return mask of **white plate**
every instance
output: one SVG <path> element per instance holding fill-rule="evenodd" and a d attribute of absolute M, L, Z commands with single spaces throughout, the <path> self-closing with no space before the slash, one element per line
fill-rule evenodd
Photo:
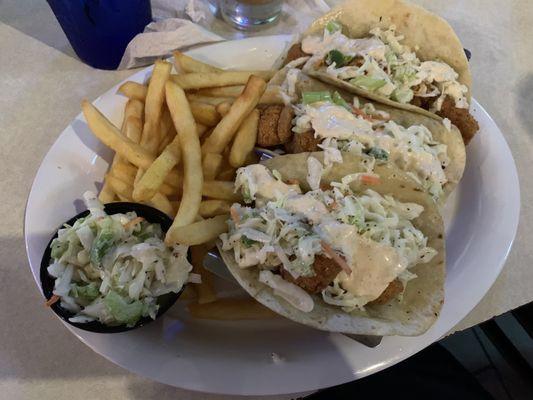
<path fill-rule="evenodd" d="M 507 143 L 495 123 L 477 102 L 473 101 L 473 113 L 480 124 L 480 131 L 467 150 L 467 166 L 463 180 L 445 210 L 447 230 L 447 262 L 446 299 L 439 320 L 425 335 L 412 338 L 388 337 L 376 348 L 370 349 L 344 336 L 317 331 L 283 320 L 263 322 L 214 322 L 190 320 L 178 307 L 161 321 L 131 332 L 107 335 L 90 333 L 67 326 L 84 343 L 109 360 L 131 371 L 170 385 L 199 391 L 232 394 L 262 395 L 301 392 L 335 385 L 368 375 L 392 365 L 414 354 L 440 338 L 456 325 L 482 298 L 501 271 L 515 235 L 519 216 L 519 187 L 515 165 Z M 60 224 L 82 209 L 80 196 L 86 189 L 98 189 L 112 153 L 91 134 L 81 114 L 59 137 L 46 156 L 37 174 L 29 196 L 25 218 L 25 238 L 28 257 L 35 280 L 39 285 L 39 268 L 41 256 L 52 233 Z M 289 41 L 289 36 L 269 36 L 221 43 L 197 49 L 188 53 L 200 59 L 229 68 L 268 69 Z M 125 99 L 115 94 L 118 85 L 95 101 L 95 105 L 118 126 L 121 120 Z M 141 82 L 149 75 L 149 68 L 135 74 L 130 79 Z M 280 364 L 273 364 L 271 357 L 273 351 L 286 360 Z"/>

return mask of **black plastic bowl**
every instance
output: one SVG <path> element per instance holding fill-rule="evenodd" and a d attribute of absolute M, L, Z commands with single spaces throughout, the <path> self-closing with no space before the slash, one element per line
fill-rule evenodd
<path fill-rule="evenodd" d="M 135 211 L 138 216 L 145 218 L 149 223 L 159 223 L 164 233 L 170 228 L 172 221 L 166 214 L 152 207 L 142 204 L 126 202 L 107 203 L 104 208 L 106 213 L 110 215 Z M 117 325 L 111 326 L 95 321 L 84 323 L 76 323 L 68 320 L 75 315 L 61 306 L 59 301 L 50 306 L 50 307 L 60 318 L 71 325 L 83 330 L 100 333 L 112 333 L 123 332 L 131 330 L 147 324 L 154 320 L 149 317 L 141 318 L 136 325 L 129 327 L 125 325 Z M 57 230 L 48 244 L 41 261 L 40 274 L 41 285 L 45 298 L 47 299 L 52 298 L 55 278 L 49 275 L 47 269 L 50 264 L 51 258 L 51 242 L 58 236 Z M 177 300 L 183 290 L 178 293 L 169 293 L 157 298 L 157 303 L 159 307 L 156 319 L 165 313 Z M 87 216 L 89 212 L 87 209 L 64 223 L 72 226 L 77 219 Z"/>

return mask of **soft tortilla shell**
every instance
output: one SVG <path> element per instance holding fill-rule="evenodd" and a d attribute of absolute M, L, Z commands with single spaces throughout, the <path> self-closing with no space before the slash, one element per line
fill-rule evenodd
<path fill-rule="evenodd" d="M 431 117 L 410 111 L 401 109 L 364 98 L 359 98 L 362 103 L 372 103 L 376 109 L 387 112 L 393 121 L 406 128 L 413 125 L 423 125 L 430 130 L 435 140 L 447 146 L 447 152 L 449 159 L 449 164 L 444 171 L 448 182 L 443 187 L 444 193 L 439 200 L 439 204 L 444 204 L 447 198 L 457 185 L 462 177 L 465 168 L 466 158 L 465 146 L 460 132 L 455 125 L 451 125 L 450 131 L 445 127 L 441 120 L 436 120 Z M 301 97 L 301 93 L 307 91 L 315 91 L 332 90 L 331 86 L 302 73 L 296 84 L 296 91 L 299 99 Z M 288 70 L 284 68 L 277 73 L 274 78 L 275 82 L 270 84 L 274 87 L 278 87 L 285 79 Z M 353 100 L 353 92 L 342 90 L 338 92 L 351 104 Z M 295 97 L 292 101 L 298 101 Z"/>
<path fill-rule="evenodd" d="M 398 200 L 423 205 L 425 209 L 421 216 L 414 220 L 414 225 L 428 237 L 428 246 L 433 247 L 439 253 L 428 263 L 415 266 L 411 270 L 419 276 L 408 283 L 402 302 L 396 300 L 381 306 L 368 306 L 365 312 L 358 311 L 350 313 L 343 312 L 339 307 L 328 305 L 318 296 L 314 296 L 315 302 L 314 310 L 306 314 L 296 309 L 284 300 L 274 294 L 272 289 L 258 281 L 259 269 L 253 268 L 241 269 L 236 263 L 232 252 L 226 252 L 219 248 L 224 261 L 235 278 L 247 292 L 264 305 L 281 315 L 295 321 L 321 330 L 351 334 L 372 335 L 390 335 L 415 336 L 423 333 L 437 320 L 444 298 L 445 264 L 444 231 L 442 219 L 434 203 L 415 182 L 402 172 L 388 165 L 377 166 L 376 172 L 381 176 L 381 184 L 370 187 L 381 194 L 391 194 Z M 323 153 L 302 153 L 276 157 L 264 163 L 268 168 L 278 170 L 284 179 L 297 179 L 305 186 L 307 170 L 306 160 L 311 155 L 322 161 Z M 323 178 L 323 182 L 339 181 L 342 177 L 350 173 L 363 171 L 363 158 L 345 154 L 345 162 L 336 166 Z"/>
<path fill-rule="evenodd" d="M 447 21 L 421 7 L 402 0 L 348 0 L 312 23 L 304 35 L 321 34 L 326 24 L 332 20 L 336 20 L 346 27 L 348 36 L 355 38 L 368 36 L 370 30 L 375 27 L 387 28 L 392 24 L 396 25 L 397 31 L 405 37 L 402 43 L 413 48 L 417 47 L 416 53 L 422 61 L 439 60 L 448 64 L 459 74 L 458 81 L 469 88 L 467 97 L 470 102 L 471 94 L 472 80 L 468 62 L 461 43 L 455 32 Z M 414 105 L 398 103 L 387 98 L 352 86 L 346 82 L 331 77 L 321 69 L 317 71 L 310 68 L 305 68 L 309 74 L 327 82 L 332 83 L 349 91 L 389 105 L 417 112 L 436 119 L 441 119 L 437 115 Z"/>

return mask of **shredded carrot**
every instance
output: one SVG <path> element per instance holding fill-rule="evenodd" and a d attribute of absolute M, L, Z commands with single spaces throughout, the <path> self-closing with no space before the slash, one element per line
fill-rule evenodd
<path fill-rule="evenodd" d="M 372 175 L 361 175 L 360 179 L 362 183 L 369 185 L 376 185 L 380 183 L 380 178 Z"/>
<path fill-rule="evenodd" d="M 351 274 L 351 269 L 345 260 L 335 252 L 331 246 L 324 241 L 321 241 L 321 244 L 322 248 L 326 254 L 332 258 L 347 274 Z"/>
<path fill-rule="evenodd" d="M 371 121 L 374 119 L 376 119 L 371 116 L 365 113 L 362 109 L 352 106 L 352 109 L 355 114 L 362 117 L 362 118 L 366 120 Z"/>
<path fill-rule="evenodd" d="M 298 185 L 299 187 L 300 183 L 299 180 L 295 179 L 290 179 L 285 182 L 289 185 Z"/>
<path fill-rule="evenodd" d="M 234 207 L 231 207 L 230 210 L 230 214 L 232 219 L 235 224 L 238 224 L 240 221 L 240 216 Z"/>
<path fill-rule="evenodd" d="M 55 303 L 60 299 L 60 297 L 54 294 L 53 294 L 50 299 L 49 299 L 45 302 L 45 306 L 48 307 L 49 307 Z"/>
<path fill-rule="evenodd" d="M 124 224 L 124 228 L 127 229 L 128 229 L 135 226 L 136 225 L 141 222 L 145 220 L 144 219 L 143 217 L 137 217 L 127 222 L 129 223 Z"/>

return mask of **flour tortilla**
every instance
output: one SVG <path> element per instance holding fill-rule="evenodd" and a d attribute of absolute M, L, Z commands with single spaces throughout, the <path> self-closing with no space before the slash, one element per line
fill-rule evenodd
<path fill-rule="evenodd" d="M 402 0 L 348 0 L 312 23 L 310 27 L 302 36 L 321 34 L 329 21 L 334 20 L 342 24 L 347 30 L 346 34 L 352 38 L 359 38 L 368 36 L 371 29 L 378 26 L 386 29 L 394 24 L 397 32 L 405 37 L 401 43 L 409 46 L 414 49 L 419 59 L 423 61 L 442 61 L 449 65 L 459 74 L 458 81 L 468 87 L 467 100 L 471 101 L 471 94 L 472 80 L 468 62 L 462 45 L 453 28 L 442 18 L 418 6 Z M 356 94 L 399 108 L 416 112 L 438 120 L 442 118 L 431 112 L 411 104 L 403 104 L 382 96 L 354 86 L 337 78 L 333 78 L 325 72 L 325 67 L 315 69 L 310 66 L 306 66 L 305 71 L 312 76 Z"/>
<path fill-rule="evenodd" d="M 463 176 L 466 160 L 466 155 L 465 146 L 460 131 L 456 126 L 452 125 L 449 131 L 441 121 L 421 114 L 373 101 L 366 98 L 360 97 L 360 103 L 372 103 L 376 109 L 387 112 L 393 121 L 406 128 L 413 125 L 423 125 L 430 130 L 434 139 L 438 142 L 447 146 L 447 152 L 449 159 L 449 164 L 444 171 L 447 179 L 447 183 L 443 187 L 444 194 L 439 198 L 439 205 L 443 205 L 448 197 L 453 191 Z M 354 96 L 352 92 L 333 87 L 321 81 L 308 76 L 304 73 L 301 73 L 296 84 L 296 96 L 290 99 L 294 104 L 298 103 L 302 93 L 308 91 L 323 91 L 327 90 L 331 92 L 337 90 L 342 97 L 350 104 L 352 104 Z M 270 84 L 272 88 L 279 88 L 282 83 L 285 79 L 288 69 L 283 67 L 274 77 Z"/>
<path fill-rule="evenodd" d="M 423 334 L 438 318 L 444 300 L 445 262 L 444 229 L 442 219 L 433 201 L 416 183 L 404 173 L 389 165 L 385 165 L 375 168 L 381 179 L 381 184 L 370 187 L 381 194 L 390 194 L 402 202 L 413 202 L 424 206 L 424 212 L 412 223 L 428 237 L 428 245 L 439 252 L 429 263 L 417 265 L 409 270 L 419 276 L 407 284 L 402 302 L 394 300 L 385 305 L 367 306 L 365 311 L 344 312 L 338 307 L 325 303 L 320 296 L 313 296 L 315 303 L 314 309 L 308 313 L 301 312 L 273 293 L 273 289 L 258 281 L 259 269 L 255 267 L 243 269 L 238 266 L 231 251 L 223 251 L 219 245 L 220 252 L 228 268 L 235 278 L 248 293 L 261 303 L 281 315 L 292 320 L 321 330 L 351 334 L 372 335 L 391 335 L 414 336 Z M 279 171 L 284 180 L 297 179 L 302 183 L 304 190 L 310 190 L 305 185 L 307 172 L 306 161 L 310 155 L 322 161 L 323 153 L 301 153 L 276 157 L 263 163 L 270 169 Z M 340 181 L 342 177 L 350 173 L 363 172 L 363 158 L 345 154 L 344 163 L 335 165 L 329 173 L 323 177 L 322 182 Z"/>

